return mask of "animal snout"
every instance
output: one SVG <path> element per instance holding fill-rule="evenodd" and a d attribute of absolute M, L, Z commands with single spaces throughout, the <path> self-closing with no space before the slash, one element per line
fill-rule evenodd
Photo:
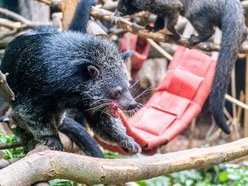
<path fill-rule="evenodd" d="M 127 109 L 127 110 L 131 110 L 135 109 L 138 105 L 139 104 L 135 101 L 134 101 L 130 103 Z"/>

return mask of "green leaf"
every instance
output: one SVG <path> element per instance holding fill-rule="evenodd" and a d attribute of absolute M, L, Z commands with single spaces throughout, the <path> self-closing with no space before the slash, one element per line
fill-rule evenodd
<path fill-rule="evenodd" d="M 4 157 L 7 159 L 12 159 L 16 157 L 24 157 L 24 153 L 23 148 L 12 148 L 14 149 L 10 149 L 2 150 L 3 154 L 4 152 Z M 0 144 L 11 143 L 9 144 L 13 143 L 17 141 L 17 137 L 14 135 L 8 136 L 1 133 L 0 134 Z"/>
<path fill-rule="evenodd" d="M 110 159 L 125 158 L 127 158 L 127 156 L 119 154 L 118 153 L 107 150 L 103 150 L 104 157 Z"/>
<path fill-rule="evenodd" d="M 219 175 L 219 180 L 222 184 L 223 183 L 228 181 L 228 173 L 226 172 L 221 172 Z"/>
<path fill-rule="evenodd" d="M 49 185 L 52 186 L 76 186 L 79 185 L 71 181 L 62 179 L 55 179 L 50 181 L 49 180 Z"/>
<path fill-rule="evenodd" d="M 143 180 L 135 182 L 140 186 L 148 186 L 148 184 Z"/>

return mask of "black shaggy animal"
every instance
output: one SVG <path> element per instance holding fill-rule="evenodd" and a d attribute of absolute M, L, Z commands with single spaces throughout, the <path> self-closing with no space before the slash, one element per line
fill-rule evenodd
<path fill-rule="evenodd" d="M 86 28 L 92 4 L 93 6 L 95 0 L 80 0 L 73 19 L 68 31 L 63 32 L 59 32 L 54 28 L 40 27 L 33 31 L 29 32 L 14 39 L 7 47 L 1 65 L 1 71 L 5 73 L 9 73 L 7 80 L 16 97 L 13 109 L 13 118 L 19 127 L 26 132 L 32 134 L 38 142 L 42 142 L 51 148 L 49 149 L 63 150 L 63 146 L 58 135 L 58 126 L 62 123 L 66 109 L 77 109 L 84 115 L 95 134 L 107 141 L 118 145 L 123 148 L 128 152 L 135 153 L 140 151 L 140 147 L 131 137 L 127 136 L 125 130 L 120 123 L 116 125 L 104 121 L 105 117 L 109 120 L 118 116 L 118 108 L 125 110 L 132 110 L 137 107 L 137 103 L 131 95 L 129 91 L 129 84 L 124 63 L 123 55 L 114 44 L 107 40 L 101 39 L 86 33 Z M 68 124 L 75 122 L 67 119 L 63 121 Z"/>
<path fill-rule="evenodd" d="M 164 19 L 169 22 L 167 24 L 170 28 L 174 27 L 179 13 L 187 18 L 192 24 L 198 34 L 197 36 L 193 35 L 190 37 L 189 42 L 191 45 L 195 45 L 210 38 L 214 32 L 214 27 L 219 27 L 222 32 L 222 38 L 220 54 L 219 55 L 217 67 L 213 85 L 209 98 L 211 112 L 216 123 L 225 133 L 229 134 L 230 130 L 228 126 L 223 112 L 224 98 L 230 79 L 231 71 L 236 60 L 239 49 L 242 43 L 247 37 L 247 30 L 245 23 L 242 6 L 239 0 L 166 0 L 119 0 L 117 8 L 116 15 L 126 15 L 143 10 L 147 10 L 157 15 L 158 15 L 159 23 L 154 25 L 164 25 Z M 179 6 L 180 2 L 183 6 L 182 10 L 175 9 L 174 7 Z M 166 12 L 174 14 L 169 17 Z M 176 33 L 176 37 L 178 37 Z"/>
<path fill-rule="evenodd" d="M 148 26 L 147 27 L 148 30 L 153 31 L 157 31 L 164 28 L 165 27 L 173 34 L 171 37 L 172 39 L 179 40 L 180 36 L 175 29 L 175 26 L 181 10 L 183 9 L 183 4 L 179 0 L 130 0 L 119 0 L 117 8 L 115 14 L 117 16 L 121 16 L 130 15 L 136 13 L 140 11 L 148 11 L 157 15 L 157 18 L 154 24 L 154 27 Z"/>

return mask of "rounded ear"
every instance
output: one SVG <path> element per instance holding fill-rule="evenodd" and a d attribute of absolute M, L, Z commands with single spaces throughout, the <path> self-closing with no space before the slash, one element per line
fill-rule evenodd
<path fill-rule="evenodd" d="M 124 61 L 135 53 L 135 51 L 133 50 L 128 50 L 122 53 L 122 58 Z"/>
<path fill-rule="evenodd" d="M 92 78 L 96 78 L 100 73 L 98 69 L 94 66 L 93 65 L 89 65 L 88 67 L 87 65 L 87 69 L 91 77 Z"/>

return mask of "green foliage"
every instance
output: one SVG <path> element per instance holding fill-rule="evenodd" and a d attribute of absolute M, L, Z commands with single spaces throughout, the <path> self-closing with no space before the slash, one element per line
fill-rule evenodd
<path fill-rule="evenodd" d="M 68 180 L 60 179 L 55 179 L 50 181 L 49 180 L 49 185 L 52 186 L 78 186 L 78 184 L 74 182 Z"/>
<path fill-rule="evenodd" d="M 9 159 L 17 158 L 22 157 L 24 157 L 24 153 L 23 148 L 12 148 L 14 149 L 9 149 L 1 150 L 4 154 L 4 158 Z M 17 140 L 17 139 L 15 135 L 8 136 L 1 133 L 0 134 L 0 144 L 7 144 L 5 143 L 10 144 L 18 141 Z"/>
<path fill-rule="evenodd" d="M 140 181 L 136 182 L 141 186 L 170 186 L 174 184 L 177 184 L 177 186 L 248 186 L 248 162 L 244 162 L 244 163 L 240 165 L 236 164 L 222 164 L 206 170 L 189 170 L 171 174 L 171 175 L 157 177 L 152 179 Z"/>
<path fill-rule="evenodd" d="M 104 157 L 108 159 L 120 159 L 127 158 L 127 156 L 119 154 L 119 153 L 114 152 L 107 150 L 103 150 Z"/>

